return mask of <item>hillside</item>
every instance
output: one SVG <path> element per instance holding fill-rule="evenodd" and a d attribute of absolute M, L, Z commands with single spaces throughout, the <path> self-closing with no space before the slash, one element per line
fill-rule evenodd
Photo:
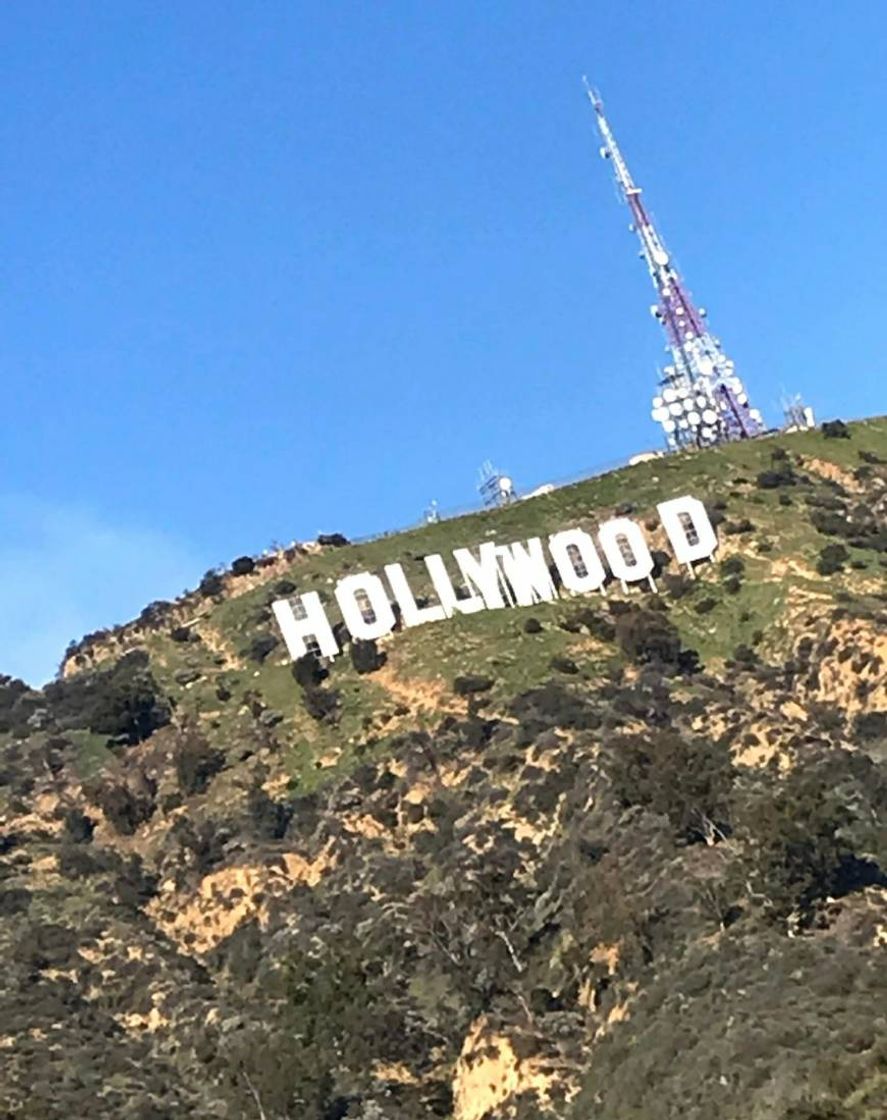
<path fill-rule="evenodd" d="M 887 1114 L 887 627 L 887 418 L 647 462 L 514 505 L 351 546 L 338 536 L 237 562 L 176 602 L 151 604 L 134 623 L 72 643 L 57 680 L 39 692 L 0 676 L 0 941 L 6 968 L 0 980 L 0 1100 L 11 1117 L 227 1118 L 348 1120 L 581 1120 L 872 1120 Z M 349 646 L 335 662 L 289 661 L 270 609 L 275 599 L 315 589 L 327 600 L 338 577 L 400 560 L 422 594 L 425 554 L 595 525 L 617 512 L 639 519 L 656 549 L 658 596 L 633 589 L 458 617 Z M 680 572 L 654 517 L 656 503 L 688 492 L 704 501 L 720 537 L 716 562 Z"/>

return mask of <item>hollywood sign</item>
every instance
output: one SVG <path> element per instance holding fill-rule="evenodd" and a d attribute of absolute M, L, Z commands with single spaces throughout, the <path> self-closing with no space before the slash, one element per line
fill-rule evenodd
<path fill-rule="evenodd" d="M 627 590 L 630 584 L 641 583 L 656 591 L 653 575 L 655 564 L 642 527 L 631 518 L 617 517 L 600 524 L 594 536 L 580 528 L 566 528 L 547 537 L 547 549 L 539 537 L 504 545 L 486 541 L 475 548 L 455 548 L 451 559 L 469 593 L 459 595 L 442 555 L 426 555 L 423 561 L 438 602 L 419 605 L 400 562 L 384 565 L 385 584 L 380 576 L 369 572 L 348 575 L 337 582 L 334 593 L 345 625 L 353 639 L 376 640 L 392 631 L 398 622 L 392 595 L 405 628 L 444 620 L 456 615 L 514 606 L 526 606 L 557 599 L 562 592 L 579 595 L 603 590 L 610 573 Z M 311 592 L 273 602 L 272 608 L 292 660 L 296 660 L 312 649 L 331 659 L 340 652 L 340 645 L 318 592 Z M 676 559 L 691 570 L 694 562 L 712 557 L 718 540 L 702 502 L 688 495 L 658 504 L 657 512 Z M 559 577 L 560 591 L 552 572 L 552 565 Z"/>

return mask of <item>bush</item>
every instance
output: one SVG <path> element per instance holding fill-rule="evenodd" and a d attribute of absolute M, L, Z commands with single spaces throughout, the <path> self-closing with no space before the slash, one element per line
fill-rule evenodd
<path fill-rule="evenodd" d="M 851 438 L 851 434 L 846 424 L 842 420 L 836 420 L 824 422 L 821 426 L 822 435 L 826 438 L 838 438 L 847 439 Z"/>
<path fill-rule="evenodd" d="M 849 553 L 843 545 L 836 543 L 831 543 L 824 546 L 820 551 L 816 565 L 816 569 L 819 574 L 825 576 L 841 572 L 844 564 L 849 558 Z"/>
<path fill-rule="evenodd" d="M 523 623 L 523 632 L 529 634 L 536 634 L 543 631 L 542 623 L 537 618 L 530 617 Z"/>
<path fill-rule="evenodd" d="M 149 787 L 137 795 L 127 784 L 112 782 L 100 786 L 95 792 L 95 800 L 110 825 L 118 834 L 128 836 L 133 835 L 139 826 L 151 818 L 155 809 L 155 799 Z"/>
<path fill-rule="evenodd" d="M 288 806 L 271 798 L 261 785 L 256 784 L 250 788 L 247 798 L 247 812 L 254 835 L 260 840 L 273 841 L 282 839 L 286 833 L 292 811 Z"/>
<path fill-rule="evenodd" d="M 78 808 L 74 807 L 65 811 L 63 815 L 63 835 L 66 840 L 72 843 L 88 843 L 92 838 L 95 826 L 95 821 Z"/>
<path fill-rule="evenodd" d="M 490 690 L 494 683 L 493 679 L 477 675 L 464 675 L 455 678 L 453 684 L 453 690 L 456 695 L 464 697 L 470 696 L 478 693 L 482 693 Z"/>
<path fill-rule="evenodd" d="M 335 547 L 342 547 L 346 546 L 350 543 L 344 535 L 340 533 L 333 533 L 331 534 L 320 534 L 317 539 L 317 543 L 322 546 Z"/>
<path fill-rule="evenodd" d="M 213 570 L 209 570 L 203 577 L 198 587 L 199 593 L 206 597 L 215 597 L 222 594 L 224 590 L 224 581 L 221 575 L 217 572 Z"/>
<path fill-rule="evenodd" d="M 247 657 L 251 660 L 259 663 L 263 662 L 273 650 L 279 646 L 280 642 L 278 638 L 272 634 L 268 633 L 262 633 L 253 638 L 246 652 Z"/>
<path fill-rule="evenodd" d="M 255 569 L 255 562 L 250 556 L 242 556 L 235 559 L 231 566 L 231 571 L 233 575 L 238 577 L 251 574 Z"/>
<path fill-rule="evenodd" d="M 169 702 L 160 693 L 149 667 L 147 654 L 140 649 L 124 655 L 113 667 L 52 682 L 44 689 L 44 695 L 54 718 L 62 729 L 87 729 L 113 738 L 128 745 L 133 745 L 147 739 L 154 731 L 170 723 L 171 713 Z"/>
<path fill-rule="evenodd" d="M 329 676 L 329 672 L 315 653 L 309 652 L 294 662 L 291 667 L 291 674 L 296 682 L 304 689 L 308 690 L 319 685 Z"/>
<path fill-rule="evenodd" d="M 202 734 L 193 727 L 187 727 L 180 734 L 174 752 L 174 767 L 179 787 L 186 795 L 195 795 L 204 791 L 212 777 L 224 767 L 225 757 L 223 753 L 211 747 Z"/>
<path fill-rule="evenodd" d="M 578 674 L 579 670 L 577 665 L 571 658 L 558 655 L 554 655 L 550 661 L 550 667 L 555 671 L 570 675 Z"/>
<path fill-rule="evenodd" d="M 641 805 L 668 818 L 679 837 L 687 842 L 722 840 L 729 832 L 729 803 L 733 782 L 733 768 L 729 749 L 726 745 L 696 740 L 686 740 L 672 731 L 662 730 L 618 739 L 608 752 L 607 770 L 616 795 L 624 806 Z"/>
<path fill-rule="evenodd" d="M 745 569 L 745 563 L 742 557 L 734 554 L 726 558 L 720 565 L 721 572 L 725 575 L 740 575 L 744 573 Z"/>
<path fill-rule="evenodd" d="M 724 531 L 726 535 L 740 535 L 749 533 L 755 530 L 754 524 L 746 517 L 734 522 L 726 522 L 724 525 Z"/>
<path fill-rule="evenodd" d="M 354 640 L 350 647 L 350 655 L 352 664 L 358 674 L 368 674 L 376 671 L 386 663 L 387 656 L 384 652 L 379 650 L 374 640 Z"/>
<path fill-rule="evenodd" d="M 319 722 L 334 724 L 338 721 L 340 706 L 340 696 L 337 691 L 324 689 L 316 686 L 304 688 L 303 703 L 309 716 Z"/>
<path fill-rule="evenodd" d="M 694 609 L 695 613 L 700 614 L 708 613 L 718 606 L 718 599 L 709 596 L 702 599 L 694 605 Z"/>
<path fill-rule="evenodd" d="M 759 473 L 756 477 L 756 486 L 760 489 L 775 489 L 786 486 L 791 486 L 797 484 L 797 478 L 791 464 L 787 460 L 776 464 L 770 468 Z"/>
<path fill-rule="evenodd" d="M 798 911 L 803 922 L 811 920 L 816 904 L 827 898 L 837 898 L 871 884 L 887 885 L 887 878 L 877 863 L 887 858 L 881 821 L 887 808 L 887 782 L 882 772 L 863 752 L 808 746 L 774 789 L 772 782 L 749 790 L 740 800 L 736 811 L 745 841 L 747 872 L 752 888 L 766 900 L 766 909 L 774 917 L 781 920 Z"/>
<path fill-rule="evenodd" d="M 694 651 L 683 649 L 678 631 L 663 613 L 634 608 L 619 614 L 615 624 L 615 637 L 622 651 L 633 661 L 639 664 L 651 664 L 683 671 L 693 671 L 699 658 Z"/>

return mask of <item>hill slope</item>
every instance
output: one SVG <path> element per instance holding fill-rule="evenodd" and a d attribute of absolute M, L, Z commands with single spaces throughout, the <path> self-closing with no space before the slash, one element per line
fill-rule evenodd
<path fill-rule="evenodd" d="M 39 693 L 0 677 L 0 938 L 8 968 L 0 983 L 0 1096 L 12 1116 L 204 1117 L 523 1118 L 875 1118 L 887 1110 L 884 949 L 887 944 L 887 683 L 884 615 L 887 544 L 887 421 L 874 419 L 832 436 L 812 432 L 646 463 L 515 505 L 359 545 L 313 543 L 206 575 L 199 590 L 172 604 L 151 604 L 137 622 L 72 645 L 58 680 Z M 599 522 L 619 510 L 648 523 L 661 568 L 659 597 L 632 590 L 465 616 L 392 634 L 376 647 L 353 646 L 332 664 L 289 663 L 269 610 L 273 599 L 314 588 L 327 596 L 340 576 L 400 560 L 422 592 L 422 556 L 491 539 L 508 541 Z M 686 492 L 703 499 L 719 529 L 719 557 L 692 581 L 678 571 L 651 516 L 657 502 Z"/>

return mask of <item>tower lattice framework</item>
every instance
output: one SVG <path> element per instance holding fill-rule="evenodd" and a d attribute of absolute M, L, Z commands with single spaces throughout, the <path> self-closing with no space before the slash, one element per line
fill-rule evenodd
<path fill-rule="evenodd" d="M 696 306 L 642 200 L 642 191 L 633 179 L 607 119 L 600 96 L 586 86 L 603 142 L 599 153 L 612 164 L 619 192 L 632 214 L 631 230 L 639 237 L 642 255 L 659 299 L 650 309 L 665 330 L 671 363 L 664 367 L 658 392 L 653 398 L 652 418 L 663 426 L 668 445 L 674 449 L 702 447 L 756 436 L 763 431 L 762 414 L 750 405 L 745 387 L 736 373 L 733 361 L 724 354 L 719 341 L 708 329 L 705 310 Z"/>

